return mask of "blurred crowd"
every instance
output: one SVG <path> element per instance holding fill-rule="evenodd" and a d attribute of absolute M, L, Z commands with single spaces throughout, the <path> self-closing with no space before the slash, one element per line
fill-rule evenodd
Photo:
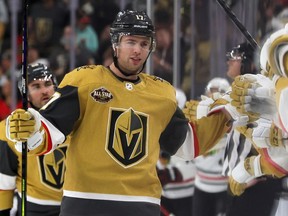
<path fill-rule="evenodd" d="M 75 53 L 75 61 L 73 67 L 89 64 L 101 64 L 108 65 L 112 60 L 112 52 L 110 44 L 109 26 L 122 5 L 118 1 L 112 0 L 79 0 L 76 10 L 76 24 L 74 34 L 71 24 L 71 1 L 65 0 L 30 0 L 28 15 L 28 64 L 39 62 L 46 64 L 51 68 L 59 83 L 71 67 L 71 45 Z M 191 67 L 195 69 L 195 98 L 200 95 L 211 77 L 211 71 L 209 71 L 209 54 L 210 46 L 208 34 L 207 21 L 202 15 L 208 10 L 207 2 L 199 0 L 195 1 L 196 22 L 195 29 L 191 30 L 190 10 L 192 1 L 186 0 L 182 2 L 181 14 L 180 55 L 179 69 L 180 83 L 178 87 L 184 90 L 185 94 L 190 98 L 191 84 Z M 11 60 L 12 54 L 11 33 L 12 6 L 11 1 L 0 0 L 0 101 L 1 111 L 1 119 L 8 113 L 11 101 L 11 73 L 19 79 L 22 59 L 22 21 L 21 4 L 18 5 L 17 50 L 17 71 L 11 71 Z M 154 7 L 154 20 L 156 29 L 157 47 L 152 56 L 152 73 L 173 83 L 173 8 L 174 2 L 170 0 L 156 0 Z M 258 20 L 258 40 L 262 41 L 266 35 L 282 26 L 288 16 L 287 1 L 283 0 L 272 1 L 268 0 L 259 1 Z M 124 9 L 138 9 L 145 5 L 146 1 L 125 1 Z M 191 35 L 195 35 L 195 60 L 191 56 Z M 18 88 L 12 99 L 15 100 L 16 94 L 18 102 L 14 102 L 18 108 L 20 97 Z M 240 1 L 231 1 L 230 5 L 232 9 L 242 2 Z M 223 77 L 227 76 L 223 72 Z"/>

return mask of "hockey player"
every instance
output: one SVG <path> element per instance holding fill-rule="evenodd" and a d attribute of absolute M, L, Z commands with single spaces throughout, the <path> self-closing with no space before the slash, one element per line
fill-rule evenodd
<path fill-rule="evenodd" d="M 250 127 L 242 128 L 247 136 L 259 150 L 260 170 L 261 174 L 272 175 L 278 177 L 282 177 L 288 174 L 287 131 L 288 120 L 287 115 L 287 99 L 288 83 L 287 79 L 288 71 L 287 67 L 288 39 L 287 35 L 288 31 L 288 24 L 283 29 L 279 30 L 271 35 L 266 41 L 261 49 L 260 60 L 262 71 L 267 77 L 260 74 L 256 75 L 245 75 L 236 78 L 232 89 L 233 99 L 232 103 L 236 106 L 239 111 L 247 114 L 257 120 L 255 127 Z"/>
<path fill-rule="evenodd" d="M 62 197 L 62 189 L 65 167 L 64 162 L 66 151 L 66 145 L 62 145 L 49 155 L 37 156 L 29 156 L 27 159 L 28 168 L 27 183 L 27 214 L 33 216 L 48 215 L 53 216 L 59 215 L 60 211 L 60 204 Z M 22 162 L 20 150 L 21 150 L 21 143 L 15 144 L 7 139 L 5 135 L 5 121 L 0 122 L 0 182 L 0 215 L 10 215 L 8 210 L 12 207 L 13 201 L 13 195 L 16 188 L 18 192 L 18 215 L 20 215 L 21 200 L 20 196 L 21 186 L 21 166 Z M 28 65 L 27 69 L 28 77 L 28 99 L 30 106 L 37 110 L 47 103 L 50 97 L 54 94 L 56 87 L 55 79 L 50 70 L 47 66 L 40 63 Z"/>
<path fill-rule="evenodd" d="M 27 140 L 27 148 L 30 149 L 29 154 L 40 154 L 49 153 L 65 140 L 66 135 L 71 135 L 71 141 L 67 150 L 66 171 L 64 185 L 64 195 L 61 205 L 61 216 L 75 215 L 105 215 L 146 216 L 155 216 L 160 214 L 160 206 L 161 186 L 156 171 L 156 165 L 159 155 L 160 147 L 170 154 L 177 154 L 187 158 L 193 158 L 205 152 L 210 148 L 231 128 L 232 124 L 246 123 L 248 117 L 239 115 L 232 106 L 227 106 L 214 112 L 209 116 L 189 124 L 182 112 L 177 106 L 175 95 L 175 89 L 167 82 L 157 77 L 141 73 L 145 66 L 145 62 L 156 46 L 154 27 L 151 20 L 145 12 L 131 11 L 120 11 L 111 26 L 111 40 L 114 53 L 113 62 L 108 68 L 101 65 L 88 65 L 77 68 L 65 76 L 51 100 L 38 112 L 33 109 L 23 110 L 16 110 L 8 117 L 6 129 L 9 139 L 17 141 Z"/>
<path fill-rule="evenodd" d="M 252 141 L 243 134 L 243 129 L 237 128 L 229 133 L 225 157 L 223 174 L 229 176 L 229 188 L 232 193 L 228 193 L 227 208 L 226 215 L 262 215 L 270 215 L 274 202 L 275 197 L 281 186 L 281 181 L 276 179 L 271 178 L 263 179 L 261 177 L 265 171 L 261 171 L 258 167 L 262 164 L 272 161 L 260 159 L 260 155 L 256 150 L 260 151 L 257 147 L 252 145 Z M 238 75 L 250 74 L 255 72 L 252 59 L 253 57 L 253 49 L 248 43 L 242 43 L 227 53 L 228 68 L 227 73 L 228 76 L 233 79 Z M 200 102 L 198 106 L 188 105 L 188 108 L 193 110 L 189 113 L 197 113 L 198 118 L 202 115 L 206 115 L 210 109 L 209 105 L 214 101 L 210 98 Z M 255 119 L 255 115 L 249 115 L 251 123 Z M 280 159 L 283 155 L 283 151 L 275 150 L 278 151 Z M 267 149 L 261 149 L 264 156 Z M 267 197 L 265 200 L 261 199 L 263 197 Z M 242 69 L 246 67 L 246 71 Z M 185 111 L 186 114 L 189 111 Z M 252 204 L 251 200 L 254 200 Z M 248 167 L 250 168 L 248 172 Z"/>
<path fill-rule="evenodd" d="M 233 131 L 228 136 L 228 141 L 223 173 L 229 176 L 229 188 L 232 193 L 228 194 L 227 210 L 226 215 L 228 216 L 247 215 L 270 215 L 273 207 L 275 198 L 277 198 L 281 185 L 281 181 L 270 177 L 264 178 L 262 172 L 258 169 L 260 162 L 259 152 L 257 152 L 258 148 L 252 144 L 252 141 L 243 134 L 243 131 L 238 129 Z M 245 76 L 244 74 L 256 74 L 253 58 L 254 54 L 253 48 L 247 43 L 241 43 L 239 46 L 238 54 L 233 57 L 232 53 L 237 53 L 232 50 L 228 56 L 228 69 L 227 75 L 232 74 L 228 71 L 234 70 L 234 74 L 231 78 L 235 79 L 239 75 Z M 238 61 L 243 62 L 241 69 L 234 67 L 229 63 L 232 61 Z M 251 122 L 255 120 L 255 115 L 249 115 Z M 248 172 L 246 167 L 252 167 Z M 261 199 L 266 196 L 265 200 Z M 230 97 L 234 97 L 230 93 Z M 239 185 L 238 182 L 242 181 Z"/>
<path fill-rule="evenodd" d="M 288 68 L 287 64 L 288 56 L 288 23 L 286 26 L 272 34 L 266 41 L 261 51 L 260 62 L 264 72 L 271 79 L 273 83 L 273 87 L 275 88 L 275 98 L 278 111 L 278 117 L 274 120 L 275 124 L 288 134 L 288 120 L 287 109 L 288 75 Z"/>

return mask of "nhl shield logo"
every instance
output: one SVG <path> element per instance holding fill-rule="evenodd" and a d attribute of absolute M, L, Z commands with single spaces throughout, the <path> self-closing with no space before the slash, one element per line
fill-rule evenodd
<path fill-rule="evenodd" d="M 111 157 L 119 164 L 123 167 L 126 168 L 130 167 L 138 163 L 144 159 L 147 155 L 148 150 L 147 141 L 147 134 L 148 116 L 142 113 L 136 112 L 131 108 L 127 110 L 117 110 L 112 108 L 110 111 L 110 124 L 108 125 L 109 135 L 106 146 L 106 150 Z"/>
<path fill-rule="evenodd" d="M 106 103 L 113 99 L 113 97 L 112 93 L 105 88 L 103 87 L 99 87 L 101 88 L 95 89 L 90 94 L 92 98 L 96 101 L 100 103 Z"/>

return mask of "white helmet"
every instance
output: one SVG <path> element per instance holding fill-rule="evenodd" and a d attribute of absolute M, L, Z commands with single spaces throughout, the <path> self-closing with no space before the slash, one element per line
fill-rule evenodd
<path fill-rule="evenodd" d="M 271 35 L 265 42 L 261 50 L 260 55 L 260 63 L 261 69 L 270 74 L 271 73 L 276 74 L 282 77 L 288 77 L 288 24 L 286 24 L 284 28 L 277 31 L 272 34 Z"/>
<path fill-rule="evenodd" d="M 227 79 L 218 77 L 214 77 L 216 78 L 211 79 L 208 83 L 206 87 L 206 94 L 210 94 L 216 92 L 218 92 L 222 94 L 228 91 L 228 90 L 230 86 L 230 85 Z"/>

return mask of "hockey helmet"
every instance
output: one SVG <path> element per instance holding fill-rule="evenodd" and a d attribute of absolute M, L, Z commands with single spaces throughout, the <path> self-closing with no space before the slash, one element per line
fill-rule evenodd
<path fill-rule="evenodd" d="M 246 73 L 256 73 L 253 71 L 251 66 L 253 62 L 254 53 L 254 49 L 251 45 L 250 43 L 245 42 L 243 43 L 242 43 L 233 48 L 232 49 L 232 50 L 226 53 L 227 60 L 241 60 L 242 64 L 241 69 L 241 73 L 242 75 Z"/>
<path fill-rule="evenodd" d="M 254 49 L 253 48 L 250 44 L 245 42 L 246 43 L 242 43 L 233 48 L 232 49 L 231 51 L 227 52 L 226 56 L 228 60 L 239 60 L 252 59 L 253 57 L 253 53 Z"/>
<path fill-rule="evenodd" d="M 117 14 L 116 18 L 113 22 L 110 29 L 111 42 L 113 46 L 114 49 L 117 44 L 118 44 L 120 40 L 123 35 L 137 35 L 146 36 L 151 38 L 151 46 L 150 51 L 154 51 L 156 46 L 155 31 L 154 25 L 153 25 L 152 21 L 144 11 L 137 11 L 127 10 L 125 11 L 121 11 Z"/>
<path fill-rule="evenodd" d="M 288 24 L 286 24 L 285 27 L 273 33 L 265 42 L 261 50 L 260 55 L 260 61 L 261 69 L 262 69 L 266 72 L 271 75 L 271 73 L 276 74 L 282 77 L 288 77 Z"/>
<path fill-rule="evenodd" d="M 57 82 L 55 77 L 49 68 L 45 65 L 41 63 L 37 63 L 35 64 L 29 64 L 27 68 L 28 80 L 28 84 L 32 82 L 34 80 L 40 80 L 47 81 L 51 79 L 54 85 L 57 86 Z"/>
<path fill-rule="evenodd" d="M 208 83 L 206 87 L 206 94 L 210 94 L 216 92 L 218 92 L 222 94 L 228 91 L 228 90 L 230 86 L 230 85 L 227 79 L 218 77 L 214 77 L 216 78 L 211 79 Z"/>

